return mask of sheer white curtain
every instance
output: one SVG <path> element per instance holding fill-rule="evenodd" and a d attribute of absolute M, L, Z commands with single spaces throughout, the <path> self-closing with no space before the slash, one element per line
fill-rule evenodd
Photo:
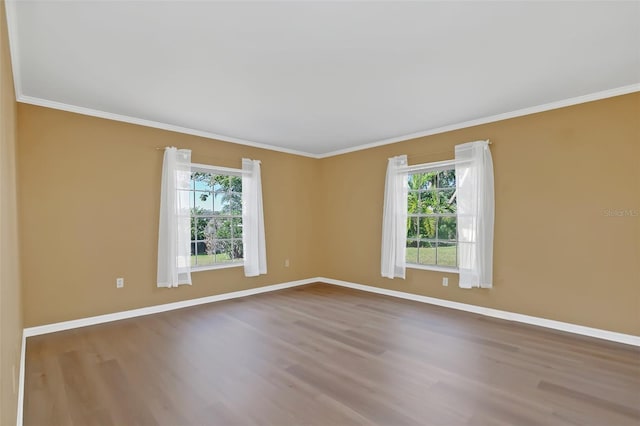
<path fill-rule="evenodd" d="M 493 244 L 494 216 L 494 187 L 493 164 L 488 141 L 476 141 L 455 146 L 457 199 L 459 284 L 461 288 L 470 288 L 477 287 L 492 288 Z"/>
<path fill-rule="evenodd" d="M 407 215 L 407 202 L 408 190 L 407 171 L 401 171 L 407 167 L 407 155 L 401 155 L 389 159 L 387 169 L 384 199 L 381 256 L 381 276 L 389 278 L 405 278 L 406 262 L 405 256 L 406 250 Z"/>
<path fill-rule="evenodd" d="M 165 147 L 162 175 L 158 248 L 157 287 L 176 287 L 182 284 L 191 284 L 190 263 L 191 252 L 190 247 L 190 234 L 191 230 L 190 215 L 189 193 L 191 178 L 191 151 L 184 149 L 179 150 L 174 147 Z"/>
<path fill-rule="evenodd" d="M 267 273 L 266 247 L 264 225 L 260 161 L 242 158 L 242 199 L 243 239 L 244 266 L 245 276 L 249 277 Z"/>

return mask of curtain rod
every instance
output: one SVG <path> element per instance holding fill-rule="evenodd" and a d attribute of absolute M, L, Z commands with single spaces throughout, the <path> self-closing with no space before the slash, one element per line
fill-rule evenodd
<path fill-rule="evenodd" d="M 245 171 L 240 168 L 233 168 L 220 166 L 216 166 L 207 164 L 199 163 L 195 163 L 191 162 L 191 167 L 199 170 L 211 172 L 216 172 L 233 175 L 240 176 L 244 174 L 250 174 L 253 173 L 249 171 Z M 162 150 L 166 149 L 166 147 L 156 147 L 155 150 Z"/>
<path fill-rule="evenodd" d="M 423 164 L 418 164 L 409 166 L 399 167 L 398 170 L 400 172 L 421 172 L 440 171 L 445 170 L 454 166 L 461 164 L 471 163 L 471 160 L 447 160 L 443 161 Z"/>
<path fill-rule="evenodd" d="M 230 162 L 235 163 L 242 160 L 240 159 L 244 157 L 237 158 L 239 157 L 223 157 L 207 155 L 197 155 L 197 157 L 211 161 L 230 163 Z M 169 148 L 169 146 L 165 147 L 155 147 L 154 150 L 163 150 L 163 151 L 167 148 Z"/>
<path fill-rule="evenodd" d="M 413 159 L 414 162 L 416 159 L 421 159 L 425 157 L 431 157 L 436 156 L 440 154 L 451 154 L 456 150 L 453 148 L 449 150 L 437 151 L 424 153 L 412 154 L 408 154 L 408 157 L 412 159 Z M 484 140 L 490 145 L 494 144 L 488 139 Z M 453 161 L 453 159 L 449 160 L 444 160 L 447 161 Z"/>
<path fill-rule="evenodd" d="M 168 147 L 157 147 L 154 149 L 159 150 L 163 150 L 167 148 Z M 494 144 L 491 141 L 491 140 L 487 139 L 486 142 L 490 145 Z"/>

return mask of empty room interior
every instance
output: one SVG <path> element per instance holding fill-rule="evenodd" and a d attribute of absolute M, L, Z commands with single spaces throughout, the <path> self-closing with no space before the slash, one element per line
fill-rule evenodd
<path fill-rule="evenodd" d="M 110 1 L 1 0 L 0 5 L 0 425 L 492 425 L 640 425 L 640 1 L 511 2 Z"/>

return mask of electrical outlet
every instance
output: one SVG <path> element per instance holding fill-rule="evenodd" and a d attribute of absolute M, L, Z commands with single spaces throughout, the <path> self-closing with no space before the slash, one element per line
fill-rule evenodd
<path fill-rule="evenodd" d="M 289 267 L 290 266 L 290 262 L 289 259 L 285 259 L 284 265 L 285 267 Z"/>
<path fill-rule="evenodd" d="M 119 288 L 123 288 L 124 286 L 124 278 L 117 278 L 116 281 L 116 287 Z"/>
<path fill-rule="evenodd" d="M 442 281 L 442 285 L 444 286 L 448 286 L 448 277 L 443 277 Z"/>

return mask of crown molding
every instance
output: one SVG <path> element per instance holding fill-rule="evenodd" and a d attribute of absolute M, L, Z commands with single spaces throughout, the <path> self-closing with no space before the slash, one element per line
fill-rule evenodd
<path fill-rule="evenodd" d="M 11 62 L 14 86 L 14 90 L 17 100 L 22 94 L 22 89 L 19 56 L 19 46 L 17 32 L 16 16 L 15 7 L 17 0 L 5 0 L 5 11 L 8 37 L 9 47 L 9 53 Z"/>
<path fill-rule="evenodd" d="M 55 109 L 85 115 L 154 128 L 211 139 L 263 149 L 312 158 L 319 158 L 318 155 L 305 152 L 242 139 L 184 127 L 155 121 L 78 106 L 23 94 L 19 56 L 19 43 L 18 39 L 15 7 L 19 0 L 5 0 L 5 6 L 10 56 L 11 60 L 15 94 L 17 102 Z"/>
<path fill-rule="evenodd" d="M 441 127 L 360 145 L 340 150 L 319 154 L 279 147 L 194 129 L 113 113 L 52 101 L 35 97 L 20 95 L 16 97 L 18 102 L 107 119 L 186 134 L 237 144 L 311 158 L 321 159 L 359 151 L 433 135 L 533 114 L 589 102 L 632 93 L 640 91 L 640 83 L 639 83 L 554 102 L 490 116 Z M 15 79 L 17 88 L 20 80 Z"/>
<path fill-rule="evenodd" d="M 22 92 L 22 85 L 19 58 L 20 57 L 15 8 L 18 0 L 5 0 L 10 55 L 12 66 L 14 86 L 17 101 L 23 103 L 133 124 L 237 144 L 300 156 L 318 159 L 326 158 L 433 135 L 532 114 L 636 92 L 640 92 L 640 83 L 633 84 L 557 101 L 453 124 L 395 137 L 358 145 L 351 147 L 319 154 L 276 146 L 190 128 L 119 114 L 59 102 L 26 95 Z"/>
<path fill-rule="evenodd" d="M 72 105 L 30 96 L 21 95 L 17 98 L 17 102 L 60 110 L 85 115 L 159 129 L 211 139 L 268 150 L 301 156 L 317 158 L 316 155 L 301 151 L 246 140 L 213 133 L 160 122 L 123 115 L 89 108 Z"/>
<path fill-rule="evenodd" d="M 634 84 L 575 97 L 549 103 L 476 119 L 432 129 L 373 142 L 317 155 L 316 158 L 326 158 L 372 148 L 410 140 L 480 125 L 509 119 L 533 114 L 603 99 L 632 93 L 640 91 L 640 83 Z"/>

